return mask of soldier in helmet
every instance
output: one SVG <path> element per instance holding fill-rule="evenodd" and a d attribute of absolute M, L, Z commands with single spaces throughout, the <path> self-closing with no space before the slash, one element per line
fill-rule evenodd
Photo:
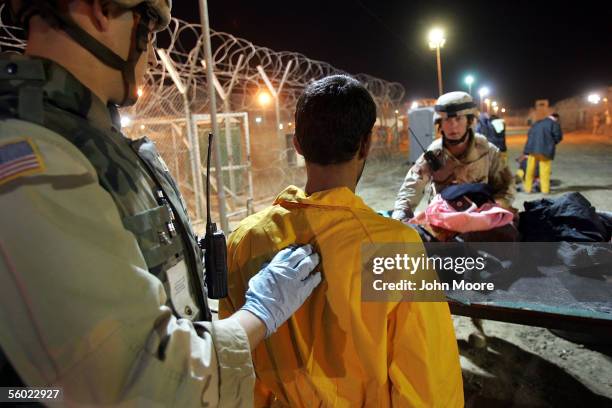
<path fill-rule="evenodd" d="M 320 280 L 320 274 L 311 274 L 319 259 L 309 246 L 283 249 L 249 283 L 245 306 L 229 318 L 210 323 L 202 255 L 178 189 L 152 142 L 145 138 L 133 141 L 121 135 L 117 107 L 133 103 L 146 69 L 152 34 L 166 26 L 170 19 L 170 0 L 19 0 L 8 3 L 16 20 L 27 30 L 28 43 L 25 55 L 0 55 L 0 302 L 0 371 L 2 385 L 61 387 L 65 405 L 82 406 L 113 405 L 161 406 L 251 406 L 254 380 L 250 349 L 271 333 L 298 308 Z"/>
<path fill-rule="evenodd" d="M 439 97 L 436 103 L 434 119 L 436 127 L 440 130 L 442 137 L 434 141 L 427 149 L 427 153 L 423 154 L 409 170 L 399 191 L 392 217 L 406 222 L 414 216 L 413 212 L 421 200 L 428 187 L 438 194 L 446 187 L 453 184 L 470 183 L 486 183 L 492 188 L 495 201 L 501 206 L 509 209 L 514 199 L 515 191 L 513 176 L 501 156 L 500 151 L 483 136 L 474 132 L 471 126 L 477 113 L 477 108 L 470 95 L 464 92 L 450 92 Z"/>

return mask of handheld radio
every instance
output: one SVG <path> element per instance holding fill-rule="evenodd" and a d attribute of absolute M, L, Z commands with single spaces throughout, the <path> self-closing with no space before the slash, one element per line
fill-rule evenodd
<path fill-rule="evenodd" d="M 206 195 L 207 217 L 205 237 L 199 241 L 199 246 L 204 250 L 205 266 L 206 270 L 205 279 L 208 291 L 208 297 L 212 299 L 220 299 L 228 296 L 227 271 L 227 254 L 226 239 L 222 230 L 217 230 L 216 223 L 212 223 L 210 211 L 210 174 L 211 148 L 213 141 L 213 134 L 209 133 L 207 160 L 207 191 Z"/>
<path fill-rule="evenodd" d="M 427 162 L 433 172 L 435 172 L 442 168 L 442 164 L 439 159 L 439 158 L 435 156 L 433 152 L 426 150 L 420 142 L 411 128 L 409 126 L 409 130 L 423 152 L 425 161 Z"/>

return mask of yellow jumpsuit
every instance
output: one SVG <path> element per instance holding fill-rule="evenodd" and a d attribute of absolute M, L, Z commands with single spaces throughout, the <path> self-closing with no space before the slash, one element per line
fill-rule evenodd
<path fill-rule="evenodd" d="M 255 405 L 303 407 L 321 406 L 348 407 L 454 407 L 463 405 L 463 391 L 457 344 L 448 306 L 445 302 L 362 302 L 361 297 L 361 244 L 396 242 L 421 243 L 418 233 L 399 222 L 379 216 L 348 188 L 337 188 L 308 195 L 291 185 L 277 197 L 273 206 L 244 220 L 229 238 L 229 298 L 220 301 L 220 316 L 228 315 L 242 306 L 247 282 L 257 271 L 262 262 L 270 259 L 277 250 L 294 243 L 312 243 L 320 254 L 324 280 L 292 318 L 252 353 L 256 370 Z"/>

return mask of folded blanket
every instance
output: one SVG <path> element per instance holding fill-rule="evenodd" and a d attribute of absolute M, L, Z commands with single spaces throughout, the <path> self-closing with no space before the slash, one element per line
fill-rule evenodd
<path fill-rule="evenodd" d="M 479 207 L 475 203 L 471 203 L 467 209 L 459 212 L 438 194 L 434 198 L 425 211 L 419 213 L 408 222 L 415 224 L 430 225 L 448 230 L 462 233 L 478 231 L 486 231 L 512 223 L 513 218 L 513 213 L 493 203 L 486 203 Z"/>

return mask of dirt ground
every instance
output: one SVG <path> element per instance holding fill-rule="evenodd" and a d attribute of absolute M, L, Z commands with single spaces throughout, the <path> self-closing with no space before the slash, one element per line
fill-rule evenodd
<path fill-rule="evenodd" d="M 466 406 L 471 407 L 511 406 L 536 407 L 612 406 L 612 347 L 602 347 L 586 346 L 570 342 L 556 336 L 546 329 L 484 320 L 483 326 L 488 339 L 486 348 L 473 347 L 468 341 L 468 336 L 476 330 L 469 318 L 453 317 L 460 349 L 465 388 Z M 553 167 L 551 198 L 572 191 L 579 191 L 599 210 L 612 211 L 612 138 L 579 133 L 565 135 L 564 141 L 559 145 Z M 406 159 L 395 158 L 386 160 L 375 160 L 367 165 L 357 193 L 373 208 L 379 210 L 392 209 L 397 191 L 408 168 Z M 508 137 L 508 150 L 509 164 L 513 172 L 518 168 L 514 160 L 519 155 L 526 139 L 525 134 Z M 539 194 L 518 193 L 515 207 L 523 210 L 523 202 L 543 197 Z"/>

